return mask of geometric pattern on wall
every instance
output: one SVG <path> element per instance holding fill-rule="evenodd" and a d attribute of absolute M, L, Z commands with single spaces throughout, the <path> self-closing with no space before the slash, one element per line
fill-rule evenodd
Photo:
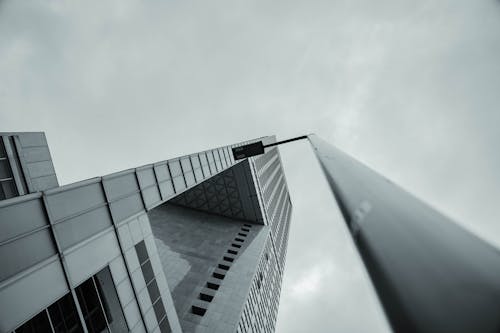
<path fill-rule="evenodd" d="M 221 173 L 203 182 L 191 189 L 175 197 L 169 201 L 174 204 L 186 207 L 232 218 L 247 219 L 244 212 L 236 178 L 233 170 L 230 168 Z"/>

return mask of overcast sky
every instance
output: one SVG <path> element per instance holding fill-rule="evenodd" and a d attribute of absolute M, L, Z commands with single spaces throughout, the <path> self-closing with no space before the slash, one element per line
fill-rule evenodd
<path fill-rule="evenodd" d="M 495 245 L 500 246 L 500 214 L 498 208 L 500 193 L 500 129 L 500 1 L 488 0 L 306 0 L 240 0 L 0 1 L 0 131 L 45 130 L 61 184 L 264 135 L 276 134 L 279 139 L 314 132 L 372 167 Z M 305 142 L 286 145 L 281 150 L 294 208 L 277 332 L 387 332 L 387 324 L 310 148 Z"/>

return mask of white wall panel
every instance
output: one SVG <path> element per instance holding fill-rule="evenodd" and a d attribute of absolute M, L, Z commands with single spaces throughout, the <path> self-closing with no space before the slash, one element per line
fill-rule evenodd
<path fill-rule="evenodd" d="M 68 292 L 67 286 L 60 262 L 56 259 L 35 271 L 0 289 L 0 332 L 7 332 L 13 329 L 24 321 L 30 318 Z"/>
<path fill-rule="evenodd" d="M 139 263 L 135 248 L 132 247 L 125 252 L 125 257 L 127 261 L 129 270 L 132 271 L 138 270 L 140 266 Z"/>
<path fill-rule="evenodd" d="M 128 279 L 125 264 L 122 257 L 120 255 L 110 262 L 110 268 L 113 280 L 116 286 L 126 278 Z"/>
<path fill-rule="evenodd" d="M 120 254 L 118 242 L 112 229 L 96 238 L 75 249 L 66 254 L 68 272 L 73 286 L 77 286 L 84 280 L 91 276 L 105 266 Z"/>
<path fill-rule="evenodd" d="M 148 292 L 147 288 L 145 288 L 139 292 L 138 297 L 139 304 L 143 314 L 145 314 L 152 306 L 151 300 Z"/>
<path fill-rule="evenodd" d="M 145 288 L 146 286 L 142 271 L 140 268 L 131 273 L 132 280 L 136 290 L 141 290 Z"/>
<path fill-rule="evenodd" d="M 132 329 L 132 333 L 146 333 L 146 330 L 143 325 L 142 322 L 140 322 Z"/>
<path fill-rule="evenodd" d="M 122 223 L 118 229 L 118 234 L 120 238 L 121 244 L 124 250 L 126 250 L 132 247 L 133 245 L 132 237 L 131 237 L 129 228 L 128 223 Z"/>
<path fill-rule="evenodd" d="M 142 235 L 145 237 L 152 234 L 152 231 L 149 219 L 147 213 L 144 213 L 138 217 L 142 231 Z"/>
<path fill-rule="evenodd" d="M 140 314 L 138 306 L 136 302 L 131 302 L 126 305 L 124 309 L 124 313 L 129 329 L 134 327 L 138 325 L 143 327 L 143 325 L 140 319 Z"/>
<path fill-rule="evenodd" d="M 132 287 L 129 280 L 125 279 L 122 281 L 116 286 L 118 295 L 120 299 L 122 306 L 125 306 L 133 300 L 135 300 L 135 298 Z"/>
<path fill-rule="evenodd" d="M 138 219 L 133 219 L 135 220 L 131 220 L 128 224 L 129 224 L 130 231 L 134 245 L 141 241 L 143 239 L 142 230 Z"/>
<path fill-rule="evenodd" d="M 153 308 L 149 308 L 151 309 L 145 314 L 144 318 L 147 326 L 148 332 L 152 332 L 158 325 L 158 324 Z"/>

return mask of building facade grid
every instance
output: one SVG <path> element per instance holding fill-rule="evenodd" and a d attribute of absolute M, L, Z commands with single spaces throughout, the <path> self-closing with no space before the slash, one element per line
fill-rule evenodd
<path fill-rule="evenodd" d="M 2 178 L 4 183 L 15 181 L 16 188 L 10 198 L 4 194 L 0 201 L 0 307 L 0 332 L 22 332 L 36 323 L 48 322 L 51 331 L 71 331 L 70 326 L 85 332 L 92 332 L 102 325 L 109 331 L 119 331 L 117 321 L 111 323 L 111 316 L 103 302 L 110 300 L 119 306 L 126 328 L 132 332 L 182 332 L 170 290 L 159 257 L 147 212 L 239 163 L 232 158 L 231 147 L 257 141 L 257 139 L 143 166 L 63 186 L 58 186 L 44 133 L 2 133 L 0 161 L 7 177 Z M 260 207 L 266 216 L 264 223 L 269 225 L 269 237 L 260 253 L 260 260 L 249 290 L 242 317 L 246 326 L 253 320 L 254 328 L 268 333 L 274 329 L 277 311 L 291 207 L 277 150 L 273 150 L 250 162 L 257 173 L 259 197 L 264 206 Z M 104 270 L 108 272 L 117 296 L 116 301 L 100 287 L 97 275 Z M 57 322 L 55 315 L 59 302 L 65 302 L 75 309 Z M 97 302 L 96 310 L 101 316 L 92 323 L 87 314 L 92 299 Z M 71 326 L 71 315 L 78 320 Z M 30 300 L 13 303 L 11 299 Z M 93 298 L 81 290 L 86 290 L 97 298 Z M 25 156 L 15 161 L 15 156 Z M 97 292 L 92 292 L 91 284 Z"/>

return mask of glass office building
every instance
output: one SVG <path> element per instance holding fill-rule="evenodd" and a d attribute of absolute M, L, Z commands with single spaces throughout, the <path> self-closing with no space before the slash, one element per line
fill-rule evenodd
<path fill-rule="evenodd" d="M 0 332 L 273 332 L 276 321 L 291 212 L 291 203 L 278 149 L 273 147 L 263 155 L 241 161 L 234 161 L 231 151 L 235 144 L 139 167 L 62 186 L 58 184 L 44 133 L 0 133 Z M 274 136 L 257 139 L 266 143 L 275 142 Z"/>

